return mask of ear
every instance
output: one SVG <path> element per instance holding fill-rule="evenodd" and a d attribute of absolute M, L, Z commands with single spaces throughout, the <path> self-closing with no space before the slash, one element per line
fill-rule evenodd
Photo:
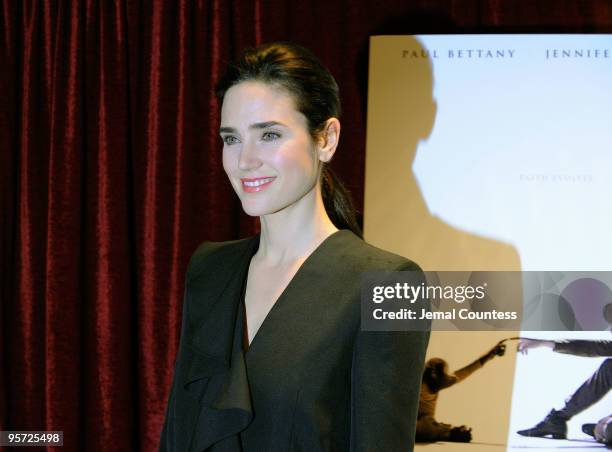
<path fill-rule="evenodd" d="M 332 158 L 335 152 L 339 142 L 340 132 L 341 127 L 338 118 L 332 117 L 327 120 L 318 140 L 317 152 L 319 160 L 323 162 L 329 162 Z"/>

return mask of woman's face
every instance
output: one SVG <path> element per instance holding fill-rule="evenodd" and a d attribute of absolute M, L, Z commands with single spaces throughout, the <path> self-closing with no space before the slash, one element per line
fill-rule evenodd
<path fill-rule="evenodd" d="M 253 216 L 272 214 L 299 203 L 317 185 L 319 161 L 314 143 L 308 131 L 306 118 L 295 109 L 293 98 L 284 89 L 260 82 L 246 81 L 233 86 L 225 94 L 222 107 L 220 133 L 224 143 L 223 150 L 223 166 L 235 191 L 238 195 L 247 214 Z"/>

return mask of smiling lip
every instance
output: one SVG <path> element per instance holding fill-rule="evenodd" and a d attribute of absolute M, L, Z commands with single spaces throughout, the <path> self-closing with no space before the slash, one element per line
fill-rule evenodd
<path fill-rule="evenodd" d="M 241 178 L 242 187 L 244 192 L 251 193 L 258 192 L 263 190 L 267 187 L 274 181 L 276 177 L 263 177 L 259 178 Z"/>

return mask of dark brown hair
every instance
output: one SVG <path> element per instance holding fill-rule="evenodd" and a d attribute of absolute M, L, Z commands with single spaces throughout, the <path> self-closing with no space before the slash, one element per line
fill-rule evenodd
<path fill-rule="evenodd" d="M 307 120 L 309 133 L 313 140 L 317 140 L 327 121 L 331 117 L 340 118 L 341 110 L 338 85 L 331 74 L 309 50 L 296 44 L 285 42 L 274 42 L 245 50 L 236 61 L 229 64 L 226 71 L 217 84 L 215 92 L 219 102 L 223 101 L 225 94 L 229 88 L 243 81 L 259 81 L 283 88 L 292 96 L 297 110 L 303 114 Z M 326 211 L 334 225 L 340 229 L 349 229 L 361 237 L 362 233 L 356 219 L 356 214 L 350 194 L 342 183 L 325 163 L 320 174 L 323 200 Z"/>

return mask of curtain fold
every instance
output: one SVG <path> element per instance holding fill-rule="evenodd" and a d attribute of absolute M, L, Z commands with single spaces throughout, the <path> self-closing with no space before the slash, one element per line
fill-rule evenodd
<path fill-rule="evenodd" d="M 562 32 L 611 32 L 612 4 L 605 1 L 548 0 L 535 3 L 474 0 L 364 1 L 356 5 L 351 1 L 223 0 L 142 0 L 22 1 L 2 0 L 0 23 L 0 284 L 1 307 L 0 312 L 0 430 L 64 430 L 64 450 L 156 451 L 172 375 L 180 331 L 184 274 L 190 254 L 202 240 L 227 240 L 255 233 L 258 221 L 245 216 L 223 172 L 218 134 L 219 108 L 212 90 L 226 63 L 245 47 L 273 40 L 291 40 L 311 48 L 331 70 L 340 85 L 344 109 L 341 145 L 333 166 L 353 192 L 358 207 L 363 205 L 363 186 L 368 36 L 372 34 L 479 31 L 533 31 L 540 25 Z"/>

